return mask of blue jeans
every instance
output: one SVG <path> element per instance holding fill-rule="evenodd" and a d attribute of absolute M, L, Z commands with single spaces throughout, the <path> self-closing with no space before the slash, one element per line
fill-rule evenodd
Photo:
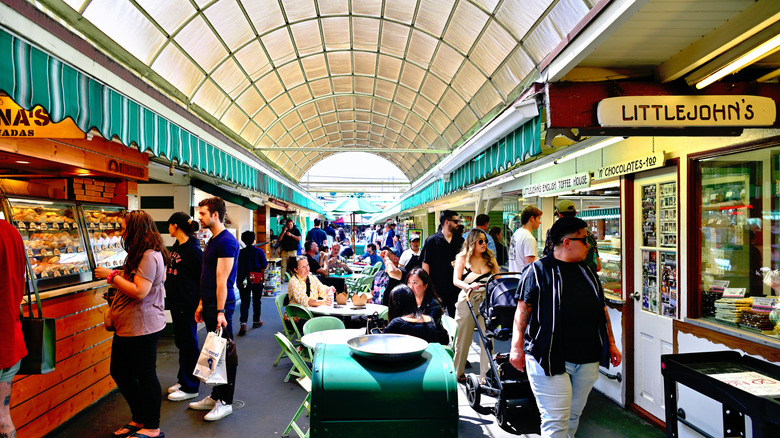
<path fill-rule="evenodd" d="M 192 375 L 201 351 L 198 346 L 197 329 L 197 324 L 194 319 L 194 314 L 191 312 L 184 312 L 177 310 L 171 310 L 171 315 L 173 323 L 175 344 L 179 351 L 179 369 L 177 377 L 177 381 L 181 386 L 182 391 L 188 393 L 197 393 L 199 388 L 200 380 Z"/>
<path fill-rule="evenodd" d="M 541 414 L 541 437 L 553 437 L 557 438 L 574 437 L 578 427 L 581 414 L 587 401 L 590 392 L 598 378 L 598 370 L 599 364 L 596 362 L 584 364 L 565 363 L 565 373 L 552 376 L 546 376 L 543 369 L 531 355 L 526 352 L 526 367 L 529 380 Z"/>

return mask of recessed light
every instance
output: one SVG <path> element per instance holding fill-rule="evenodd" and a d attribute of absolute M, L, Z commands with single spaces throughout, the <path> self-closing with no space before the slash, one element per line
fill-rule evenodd
<path fill-rule="evenodd" d="M 29 161 L 17 160 L 16 163 L 21 164 L 30 164 L 30 162 Z"/>

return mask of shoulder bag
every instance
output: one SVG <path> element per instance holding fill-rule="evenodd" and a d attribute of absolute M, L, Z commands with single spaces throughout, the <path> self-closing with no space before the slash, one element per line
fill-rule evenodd
<path fill-rule="evenodd" d="M 24 316 L 23 307 L 21 313 L 21 322 L 24 340 L 28 353 L 21 361 L 19 374 L 44 374 L 54 370 L 56 361 L 56 327 L 54 318 L 43 318 L 42 307 L 36 283 L 32 280 L 26 282 L 27 286 L 27 295 L 28 317 Z M 31 284 L 33 290 L 38 311 L 38 317 L 34 318 L 32 307 Z M 34 279 L 28 265 L 28 278 Z"/>

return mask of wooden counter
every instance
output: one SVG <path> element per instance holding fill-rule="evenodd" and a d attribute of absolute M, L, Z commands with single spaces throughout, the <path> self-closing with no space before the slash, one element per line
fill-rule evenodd
<path fill-rule="evenodd" d="M 17 375 L 13 381 L 11 402 L 11 415 L 20 437 L 42 437 L 108 393 L 116 386 L 109 374 L 109 368 L 113 333 L 105 330 L 103 326 L 103 313 L 107 302 L 102 297 L 108 286 L 103 280 L 41 294 L 44 316 L 48 318 L 56 318 L 57 350 L 57 360 L 55 370 L 45 375 Z"/>

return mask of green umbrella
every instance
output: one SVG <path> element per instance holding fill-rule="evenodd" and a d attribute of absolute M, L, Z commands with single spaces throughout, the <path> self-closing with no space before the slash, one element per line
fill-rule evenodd
<path fill-rule="evenodd" d="M 355 214 L 369 214 L 381 212 L 381 208 L 378 207 L 362 198 L 357 198 L 351 197 L 346 199 L 336 207 L 331 210 L 332 212 L 351 213 L 352 217 L 352 244 L 354 249 L 355 241 L 355 237 L 354 226 L 355 222 L 354 217 Z"/>

